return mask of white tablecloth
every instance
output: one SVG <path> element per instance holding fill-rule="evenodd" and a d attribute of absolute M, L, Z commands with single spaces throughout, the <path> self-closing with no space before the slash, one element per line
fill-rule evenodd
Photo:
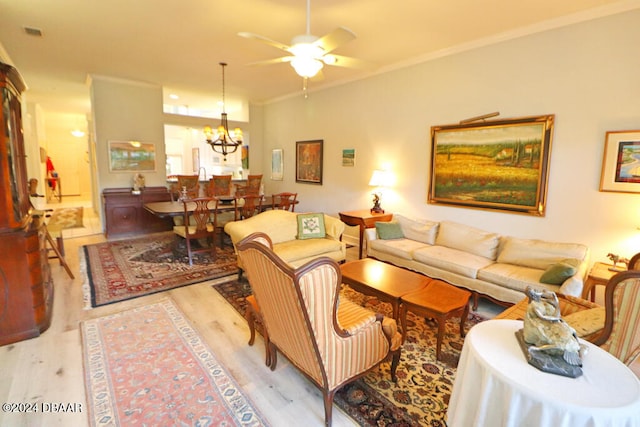
<path fill-rule="evenodd" d="M 468 334 L 463 347 L 447 415 L 448 427 L 505 426 L 521 427 L 526 426 L 574 427 L 583 426 L 640 426 L 640 381 L 628 367 L 607 352 L 589 343 L 588 353 L 583 357 L 583 375 L 575 379 L 543 372 L 528 364 L 519 346 L 515 332 L 522 328 L 522 321 L 512 320 L 489 320 L 473 327 Z"/>

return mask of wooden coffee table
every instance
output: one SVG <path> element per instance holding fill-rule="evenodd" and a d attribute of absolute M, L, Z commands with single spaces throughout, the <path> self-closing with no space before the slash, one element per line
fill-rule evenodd
<path fill-rule="evenodd" d="M 341 265 L 342 277 L 342 282 L 357 291 L 366 295 L 375 296 L 381 301 L 391 304 L 393 309 L 393 317 L 400 327 L 399 309 L 402 295 L 417 291 L 427 286 L 431 279 L 426 276 L 370 258 L 359 260 L 348 262 Z"/>

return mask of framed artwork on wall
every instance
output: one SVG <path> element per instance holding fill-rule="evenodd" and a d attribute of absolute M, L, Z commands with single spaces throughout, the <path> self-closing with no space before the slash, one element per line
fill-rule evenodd
<path fill-rule="evenodd" d="M 283 181 L 283 149 L 273 149 L 271 159 L 271 180 L 278 181 Z"/>
<path fill-rule="evenodd" d="M 352 167 L 355 166 L 355 149 L 343 149 L 342 160 L 342 166 Z"/>
<path fill-rule="evenodd" d="M 430 204 L 446 204 L 461 207 L 487 209 L 540 216 L 545 215 L 549 165 L 554 119 L 554 114 L 511 119 L 443 126 L 432 126 L 431 131 L 431 173 L 428 198 Z"/>
<path fill-rule="evenodd" d="M 313 140 L 309 141 L 296 141 L 296 182 L 318 184 L 322 185 L 323 165 L 323 140 Z"/>
<path fill-rule="evenodd" d="M 156 170 L 155 145 L 151 143 L 144 143 L 137 141 L 109 141 L 108 145 L 109 153 L 109 164 L 110 172 L 129 172 L 133 171 L 140 172 L 152 172 Z"/>
<path fill-rule="evenodd" d="M 636 193 L 640 192 L 640 130 L 625 130 L 623 131 L 610 131 L 606 132 L 600 186 L 600 191 L 621 192 Z"/>

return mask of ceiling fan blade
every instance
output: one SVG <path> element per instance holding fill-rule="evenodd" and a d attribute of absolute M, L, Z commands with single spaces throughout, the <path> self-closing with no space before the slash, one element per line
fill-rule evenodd
<path fill-rule="evenodd" d="M 314 44 L 319 46 L 327 53 L 332 51 L 342 45 L 356 38 L 356 35 L 350 30 L 344 27 L 338 27 L 338 28 L 318 39 Z"/>
<path fill-rule="evenodd" d="M 355 58 L 339 55 L 331 54 L 326 56 L 324 61 L 327 65 L 345 67 L 349 68 L 366 69 L 370 69 L 374 68 L 374 64 Z M 336 60 L 334 61 L 328 60 L 332 56 Z"/>
<path fill-rule="evenodd" d="M 238 35 L 245 38 L 251 39 L 255 39 L 272 46 L 282 50 L 289 51 L 290 46 L 280 42 L 271 39 L 257 34 L 246 32 L 239 32 Z"/>
<path fill-rule="evenodd" d="M 284 57 L 275 58 L 273 59 L 260 61 L 249 63 L 246 65 L 255 66 L 271 65 L 273 64 L 284 63 L 289 62 L 295 58 L 292 56 L 286 56 Z"/>

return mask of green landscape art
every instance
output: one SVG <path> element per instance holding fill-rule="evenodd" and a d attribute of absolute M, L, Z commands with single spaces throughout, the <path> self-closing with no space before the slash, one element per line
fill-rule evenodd
<path fill-rule="evenodd" d="M 544 211 L 544 196 L 546 192 L 546 179 L 550 146 L 550 135 L 553 119 L 548 116 L 542 118 L 518 119 L 514 121 L 497 121 L 492 124 L 456 125 L 436 127 L 432 128 L 432 172 L 429 199 L 429 203 L 445 203 L 472 207 L 496 209 L 542 215 Z"/>

